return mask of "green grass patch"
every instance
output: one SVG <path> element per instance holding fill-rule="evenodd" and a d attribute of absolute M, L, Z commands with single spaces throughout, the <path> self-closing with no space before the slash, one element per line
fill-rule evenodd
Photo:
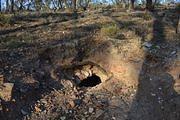
<path fill-rule="evenodd" d="M 120 30 L 118 26 L 115 24 L 110 24 L 103 26 L 101 29 L 101 35 L 111 37 L 116 38 Z"/>
<path fill-rule="evenodd" d="M 13 19 L 11 15 L 7 15 L 0 13 L 0 25 L 9 25 L 13 24 L 14 20 L 13 22 Z"/>
<path fill-rule="evenodd" d="M 136 14 L 135 17 L 138 17 L 148 21 L 151 20 L 152 20 L 153 17 L 148 13 L 138 13 L 140 14 Z"/>

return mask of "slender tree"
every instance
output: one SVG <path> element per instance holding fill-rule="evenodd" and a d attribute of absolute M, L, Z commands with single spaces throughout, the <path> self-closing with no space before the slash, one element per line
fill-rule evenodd
<path fill-rule="evenodd" d="M 1 0 L 0 1 L 0 13 L 1 11 Z"/>
<path fill-rule="evenodd" d="M 14 0 L 11 0 L 11 12 L 14 12 Z"/>
<path fill-rule="evenodd" d="M 131 0 L 130 8 L 133 9 L 134 9 L 134 6 L 135 0 Z"/>
<path fill-rule="evenodd" d="M 19 10 L 23 10 L 23 0 L 20 0 L 20 5 Z"/>
<path fill-rule="evenodd" d="M 78 0 L 73 0 L 73 11 L 76 12 L 77 8 L 77 3 L 76 5 L 77 1 Z"/>
<path fill-rule="evenodd" d="M 9 11 L 9 0 L 6 0 L 6 11 Z"/>
<path fill-rule="evenodd" d="M 146 0 L 146 9 L 151 11 L 152 9 L 153 11 L 153 4 L 152 0 Z"/>

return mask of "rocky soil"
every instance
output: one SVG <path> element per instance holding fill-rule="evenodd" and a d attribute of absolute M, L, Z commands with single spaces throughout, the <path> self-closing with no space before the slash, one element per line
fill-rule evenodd
<path fill-rule="evenodd" d="M 101 9 L 99 10 L 82 13 L 78 13 L 78 19 L 71 13 L 40 13 L 37 15 L 33 13 L 18 15 L 13 18 L 17 21 L 12 25 L 1 28 L 0 33 L 0 118 L 3 120 L 180 120 L 180 63 L 180 35 L 176 33 L 177 14 L 174 10 L 158 11 L 151 13 L 144 11 L 127 12 L 113 9 Z M 117 28 L 114 35 L 105 32 L 107 25 L 118 27 Z"/>

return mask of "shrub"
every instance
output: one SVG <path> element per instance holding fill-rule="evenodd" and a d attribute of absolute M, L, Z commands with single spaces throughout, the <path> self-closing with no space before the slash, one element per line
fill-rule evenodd
<path fill-rule="evenodd" d="M 5 15 L 0 13 L 0 24 L 5 25 L 9 25 L 13 23 L 12 17 L 9 15 Z"/>
<path fill-rule="evenodd" d="M 113 38 L 117 37 L 119 30 L 118 26 L 115 24 L 108 24 L 110 25 L 103 26 L 101 29 L 101 34 L 104 36 L 113 37 Z"/>

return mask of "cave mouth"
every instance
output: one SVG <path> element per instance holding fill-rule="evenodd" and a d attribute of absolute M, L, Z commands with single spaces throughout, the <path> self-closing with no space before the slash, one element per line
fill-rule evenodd
<path fill-rule="evenodd" d="M 93 87 L 101 83 L 101 81 L 100 77 L 94 74 L 91 75 L 93 76 L 90 76 L 84 79 L 80 82 L 79 87 Z"/>

